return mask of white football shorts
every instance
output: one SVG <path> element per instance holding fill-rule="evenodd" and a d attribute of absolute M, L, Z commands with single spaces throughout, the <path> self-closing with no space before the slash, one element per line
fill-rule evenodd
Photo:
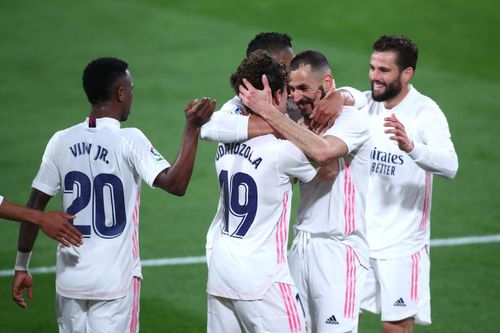
<path fill-rule="evenodd" d="M 305 232 L 299 232 L 295 238 L 288 256 L 290 271 L 299 291 L 300 296 L 306 308 L 306 322 L 311 331 L 320 333 L 327 332 L 349 332 L 357 329 L 361 298 L 360 294 L 368 269 L 362 266 L 354 250 L 334 239 L 323 237 L 315 237 Z"/>
<path fill-rule="evenodd" d="M 265 294 L 263 299 L 257 300 L 237 300 L 219 297 L 208 294 L 208 312 L 207 333 L 235 333 L 242 332 L 269 333 L 273 332 L 288 333 L 298 333 L 307 332 L 304 322 L 304 316 L 297 289 L 292 285 L 281 283 L 274 283 Z"/>
<path fill-rule="evenodd" d="M 414 317 L 417 324 L 424 325 L 431 325 L 430 298 L 430 257 L 426 246 L 422 250 L 410 256 L 396 259 L 370 259 L 370 267 L 366 283 L 363 292 L 362 310 L 381 314 L 381 321 L 399 321 L 410 317 Z"/>
<path fill-rule="evenodd" d="M 140 278 L 134 277 L 128 292 L 125 297 L 112 300 L 93 300 L 66 298 L 56 293 L 56 311 L 58 324 L 60 333 L 96 333 L 100 332 L 139 333 L 139 320 Z"/>

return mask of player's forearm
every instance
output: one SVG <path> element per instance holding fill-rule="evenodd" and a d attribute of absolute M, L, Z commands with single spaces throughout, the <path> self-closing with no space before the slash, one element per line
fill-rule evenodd
<path fill-rule="evenodd" d="M 32 223 L 37 224 L 40 219 L 41 212 L 24 207 L 8 200 L 9 199 L 4 199 L 0 207 L 0 217 L 11 220 L 23 222 L 24 221 Z"/>
<path fill-rule="evenodd" d="M 200 128 L 194 125 L 187 123 L 184 132 L 182 140 L 176 160 L 171 167 L 167 169 L 167 171 L 160 174 L 155 181 L 155 185 L 174 195 L 183 196 L 186 191 L 193 172 L 197 149 L 198 143 L 198 139 Z"/>
<path fill-rule="evenodd" d="M 320 167 L 316 176 L 317 179 L 322 180 L 328 180 L 333 181 L 337 176 L 339 172 L 339 164 L 338 159 L 333 159 L 328 163 Z"/>
<path fill-rule="evenodd" d="M 209 121 L 201 127 L 200 138 L 204 140 L 224 143 L 239 142 L 247 140 L 249 135 L 249 117 L 244 115 L 232 114 L 223 111 L 219 111 L 214 113 Z"/>
<path fill-rule="evenodd" d="M 269 134 L 273 134 L 275 132 L 272 126 L 265 120 L 262 117 L 254 115 L 249 116 L 248 127 L 248 139 L 260 136 Z"/>
<path fill-rule="evenodd" d="M 251 138 L 274 133 L 274 129 L 264 120 L 260 117 L 253 115 L 251 116 L 232 114 L 225 112 L 219 111 L 214 113 L 210 121 L 203 125 L 200 132 L 200 138 L 204 140 L 224 143 L 241 142 Z"/>
<path fill-rule="evenodd" d="M 38 233 L 39 229 L 37 225 L 32 223 L 22 222 L 20 227 L 18 243 L 18 250 L 22 252 L 30 252 L 32 249 Z M 47 204 L 50 198 L 51 197 L 35 189 L 33 189 L 30 196 L 27 206 L 29 208 L 40 211 L 44 211 Z M 34 213 L 33 217 L 36 218 L 36 213 Z"/>
<path fill-rule="evenodd" d="M 261 113 L 261 115 L 274 129 L 287 139 L 294 143 L 298 147 L 310 158 L 322 165 L 329 162 L 333 158 L 337 158 L 336 153 L 331 148 L 328 141 L 304 127 L 296 123 L 277 110 L 273 106 L 273 110 L 269 109 Z"/>
<path fill-rule="evenodd" d="M 409 154 L 409 155 L 419 167 L 436 175 L 449 179 L 453 179 L 458 171 L 458 158 L 455 151 L 452 149 L 444 149 L 431 147 L 420 143 L 414 143 L 414 149 Z"/>

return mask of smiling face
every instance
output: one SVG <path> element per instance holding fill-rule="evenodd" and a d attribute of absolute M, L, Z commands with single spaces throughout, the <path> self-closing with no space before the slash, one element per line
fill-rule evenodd
<path fill-rule="evenodd" d="M 394 52 L 374 52 L 371 57 L 370 62 L 370 66 L 369 77 L 371 84 L 372 98 L 376 101 L 386 101 L 395 97 L 400 93 L 402 88 L 401 77 L 401 73 L 396 63 L 397 54 Z"/>
<path fill-rule="evenodd" d="M 323 86 L 324 76 L 322 73 L 311 71 L 311 65 L 308 64 L 299 66 L 296 70 L 292 70 L 290 74 L 290 81 L 288 87 L 290 95 L 294 102 L 304 115 L 310 114 L 315 107 L 317 103 L 325 94 L 325 89 Z"/>
<path fill-rule="evenodd" d="M 372 55 L 370 61 L 369 79 L 371 84 L 371 91 L 373 100 L 385 103 L 386 107 L 391 108 L 399 103 L 406 95 L 409 89 L 409 82 L 413 74 L 413 68 L 409 67 L 405 69 L 401 70 L 398 65 L 397 62 L 398 53 L 390 51 L 384 52 L 379 52 L 375 51 Z"/>

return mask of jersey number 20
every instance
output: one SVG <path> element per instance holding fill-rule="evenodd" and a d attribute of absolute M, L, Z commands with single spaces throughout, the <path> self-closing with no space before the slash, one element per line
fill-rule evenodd
<path fill-rule="evenodd" d="M 64 194 L 72 194 L 76 186 L 76 197 L 68 208 L 67 213 L 72 214 L 76 214 L 88 206 L 92 199 L 92 225 L 94 230 L 97 235 L 103 238 L 113 238 L 119 236 L 124 230 L 126 223 L 126 215 L 122 181 L 115 175 L 102 173 L 96 176 L 92 182 L 86 174 L 78 171 L 71 171 L 64 177 Z M 74 225 L 86 238 L 91 236 L 91 225 Z M 106 214 L 109 214 L 110 223 L 106 226 Z M 109 195 L 105 196 L 105 190 Z"/>

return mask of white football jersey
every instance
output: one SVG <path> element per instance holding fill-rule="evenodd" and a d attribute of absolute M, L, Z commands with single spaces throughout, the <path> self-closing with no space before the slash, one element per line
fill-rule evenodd
<path fill-rule="evenodd" d="M 1 205 L 3 201 L 3 197 L 1 194 L 0 196 L 0 205 Z"/>
<path fill-rule="evenodd" d="M 324 133 L 322 137 L 334 136 L 342 140 L 348 146 L 348 155 L 339 160 L 339 173 L 334 180 L 314 180 L 309 183 L 300 183 L 301 198 L 298 210 L 295 230 L 331 237 L 353 248 L 362 264 L 366 266 L 368 262 L 368 248 L 366 238 L 366 228 L 365 217 L 366 195 L 369 178 L 368 170 L 369 162 L 369 148 L 370 134 L 366 114 L 352 107 L 344 107 L 333 126 Z"/>
<path fill-rule="evenodd" d="M 221 143 L 217 148 L 215 163 L 221 194 L 216 215 L 207 236 L 208 282 L 208 294 L 232 299 L 249 300 L 261 299 L 269 287 L 275 282 L 293 284 L 288 267 L 287 258 L 288 233 L 292 195 L 292 176 L 306 182 L 314 178 L 316 171 L 303 153 L 289 141 L 277 139 L 274 135 L 267 135 L 248 140 L 242 143 Z"/>
<path fill-rule="evenodd" d="M 458 167 L 457 159 L 446 118 L 436 103 L 420 93 L 412 86 L 409 93 L 398 105 L 391 109 L 386 109 L 383 102 L 376 102 L 372 100 L 370 92 L 366 92 L 370 127 L 373 138 L 370 156 L 370 183 L 367 199 L 367 237 L 370 247 L 371 257 L 382 259 L 392 259 L 409 256 L 416 253 L 430 242 L 430 217 L 433 173 L 452 179 Z M 409 154 L 400 150 L 395 142 L 385 133 L 384 118 L 394 114 L 403 123 L 408 136 L 414 141 L 415 149 Z"/>
<path fill-rule="evenodd" d="M 84 243 L 79 247 L 66 248 L 59 245 L 57 251 L 56 280 L 56 291 L 64 297 L 84 299 L 112 299 L 123 297 L 127 291 L 133 276 L 141 277 L 138 238 L 140 191 L 141 178 L 151 186 L 159 173 L 170 165 L 156 150 L 140 130 L 133 128 L 120 129 L 120 122 L 111 118 L 98 118 L 95 127 L 90 127 L 88 119 L 84 122 L 54 134 L 47 145 L 40 168 L 32 186 L 37 189 L 51 196 L 61 191 L 64 210 L 77 216 L 73 223 L 84 236 Z"/>

